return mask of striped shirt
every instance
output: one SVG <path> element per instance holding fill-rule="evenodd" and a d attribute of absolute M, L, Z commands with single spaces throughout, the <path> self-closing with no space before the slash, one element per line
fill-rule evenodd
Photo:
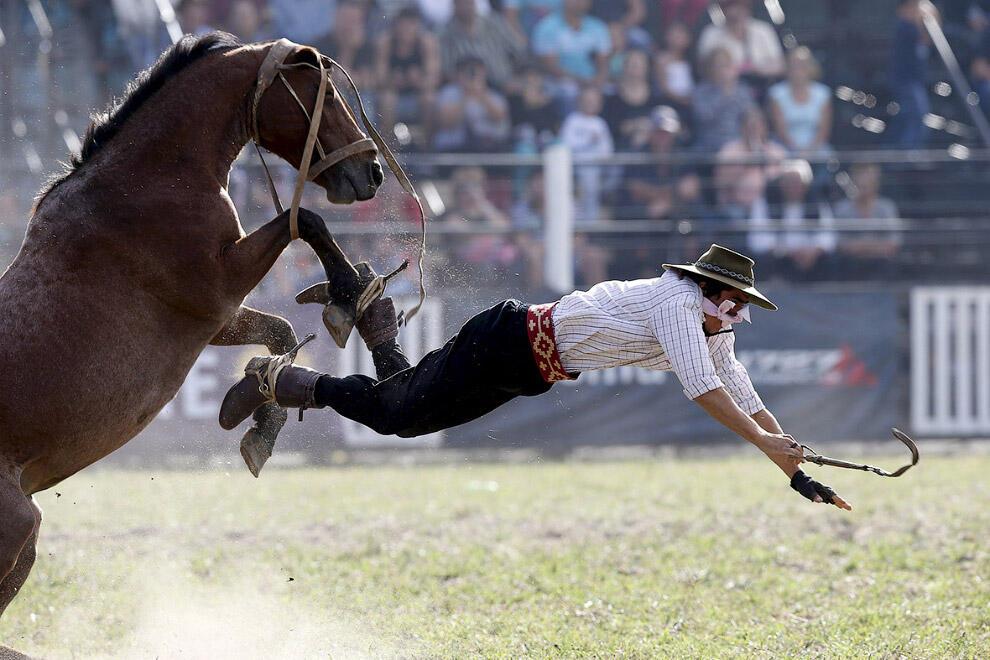
<path fill-rule="evenodd" d="M 456 20 L 451 20 L 440 36 L 440 49 L 442 70 L 445 76 L 453 78 L 459 61 L 467 57 L 477 57 L 485 63 L 489 80 L 497 87 L 503 87 L 512 80 L 515 64 L 526 56 L 526 44 L 512 29 L 506 21 L 499 14 L 477 15 L 474 32 L 469 32 Z"/>
<path fill-rule="evenodd" d="M 611 281 L 598 284 L 586 292 L 578 291 L 563 297 L 552 312 L 557 346 L 564 369 L 569 372 L 602 369 L 627 365 L 674 372 L 680 381 L 687 397 L 693 399 L 723 386 L 742 410 L 751 415 L 765 408 L 743 366 L 736 358 L 734 352 L 735 333 L 726 331 L 706 338 L 703 328 L 702 295 L 700 287 L 688 278 L 679 279 L 675 273 L 668 271 L 658 278 L 629 281 Z"/>

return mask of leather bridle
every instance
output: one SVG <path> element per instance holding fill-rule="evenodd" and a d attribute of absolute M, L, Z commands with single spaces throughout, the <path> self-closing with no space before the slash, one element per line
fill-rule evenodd
<path fill-rule="evenodd" d="M 278 213 L 284 212 L 268 167 L 260 148 L 260 134 L 258 124 L 258 112 L 261 99 L 276 79 L 281 80 L 310 123 L 290 207 L 290 235 L 293 240 L 298 239 L 298 212 L 302 194 L 306 181 L 311 181 L 331 167 L 351 156 L 362 153 L 381 154 L 404 190 L 416 200 L 420 216 L 421 238 L 418 260 L 420 297 L 418 303 L 411 310 L 400 314 L 400 322 L 412 318 L 422 306 L 426 296 L 423 268 L 426 249 L 426 218 L 422 203 L 411 182 L 392 152 L 368 117 L 359 91 L 346 69 L 334 60 L 309 47 L 299 45 L 287 39 L 279 39 L 273 43 L 259 69 L 253 99 L 251 114 L 251 136 L 262 162 L 273 202 Z M 365 137 L 326 154 L 318 135 L 328 84 L 335 99 L 337 90 L 328 77 L 335 66 L 344 76 L 357 99 L 362 121 L 370 137 Z M 284 75 L 283 70 L 304 67 L 319 71 L 320 79 L 317 95 L 311 114 Z M 317 65 L 306 62 L 285 64 L 286 57 L 302 49 L 311 50 L 316 56 Z M 321 159 L 310 166 L 315 148 Z"/>

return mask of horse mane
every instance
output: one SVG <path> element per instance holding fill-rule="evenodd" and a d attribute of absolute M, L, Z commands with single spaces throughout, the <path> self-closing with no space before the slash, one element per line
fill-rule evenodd
<path fill-rule="evenodd" d="M 36 199 L 35 210 L 48 193 L 76 171 L 104 147 L 115 136 L 130 117 L 174 76 L 206 55 L 215 52 L 225 52 L 243 45 L 238 38 L 226 32 L 215 31 L 201 36 L 186 35 L 164 52 L 153 65 L 142 71 L 128 84 L 122 97 L 113 100 L 104 111 L 95 113 L 91 117 L 91 122 L 86 131 L 79 155 L 73 154 L 62 172 L 55 174 L 45 185 Z"/>

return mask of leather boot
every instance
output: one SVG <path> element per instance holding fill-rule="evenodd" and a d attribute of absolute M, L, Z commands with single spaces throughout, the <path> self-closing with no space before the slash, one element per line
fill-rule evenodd
<path fill-rule="evenodd" d="M 396 268 L 383 276 L 379 276 L 366 261 L 347 268 L 334 279 L 313 285 L 297 294 L 296 299 L 297 303 L 318 303 L 324 305 L 323 320 L 328 331 L 338 347 L 344 348 L 354 326 L 366 311 L 368 307 L 383 296 L 389 280 L 408 268 L 409 261 L 405 260 Z M 352 276 L 357 273 L 356 279 Z"/>
<path fill-rule="evenodd" d="M 304 409 L 322 407 L 315 404 L 314 398 L 316 383 L 323 373 L 289 363 L 284 364 L 280 367 L 270 368 L 273 360 L 277 360 L 281 356 L 259 356 L 251 359 L 245 369 L 245 376 L 228 390 L 220 409 L 219 422 L 222 428 L 231 430 L 252 415 L 257 408 L 269 402 L 274 402 L 283 408 L 300 408 L 300 419 Z"/>
<path fill-rule="evenodd" d="M 357 273 L 357 278 L 341 276 L 337 281 L 326 281 L 311 286 L 296 295 L 296 300 L 298 304 L 315 303 L 324 304 L 323 321 L 329 333 L 338 347 L 344 348 L 355 324 L 360 319 L 368 305 L 378 299 L 384 293 L 385 283 L 374 271 L 367 262 L 361 262 L 352 267 Z"/>
<path fill-rule="evenodd" d="M 411 366 L 397 341 L 398 331 L 398 324 L 393 301 L 390 297 L 384 297 L 372 303 L 357 323 L 358 331 L 372 355 L 378 379 L 383 380 Z"/>

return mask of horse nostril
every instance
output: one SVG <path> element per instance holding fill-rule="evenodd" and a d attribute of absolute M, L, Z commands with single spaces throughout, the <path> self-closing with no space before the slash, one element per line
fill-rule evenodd
<path fill-rule="evenodd" d="M 376 187 L 380 186 L 384 180 L 384 174 L 381 164 L 376 160 L 371 161 L 369 164 L 369 177 L 375 186 Z"/>

